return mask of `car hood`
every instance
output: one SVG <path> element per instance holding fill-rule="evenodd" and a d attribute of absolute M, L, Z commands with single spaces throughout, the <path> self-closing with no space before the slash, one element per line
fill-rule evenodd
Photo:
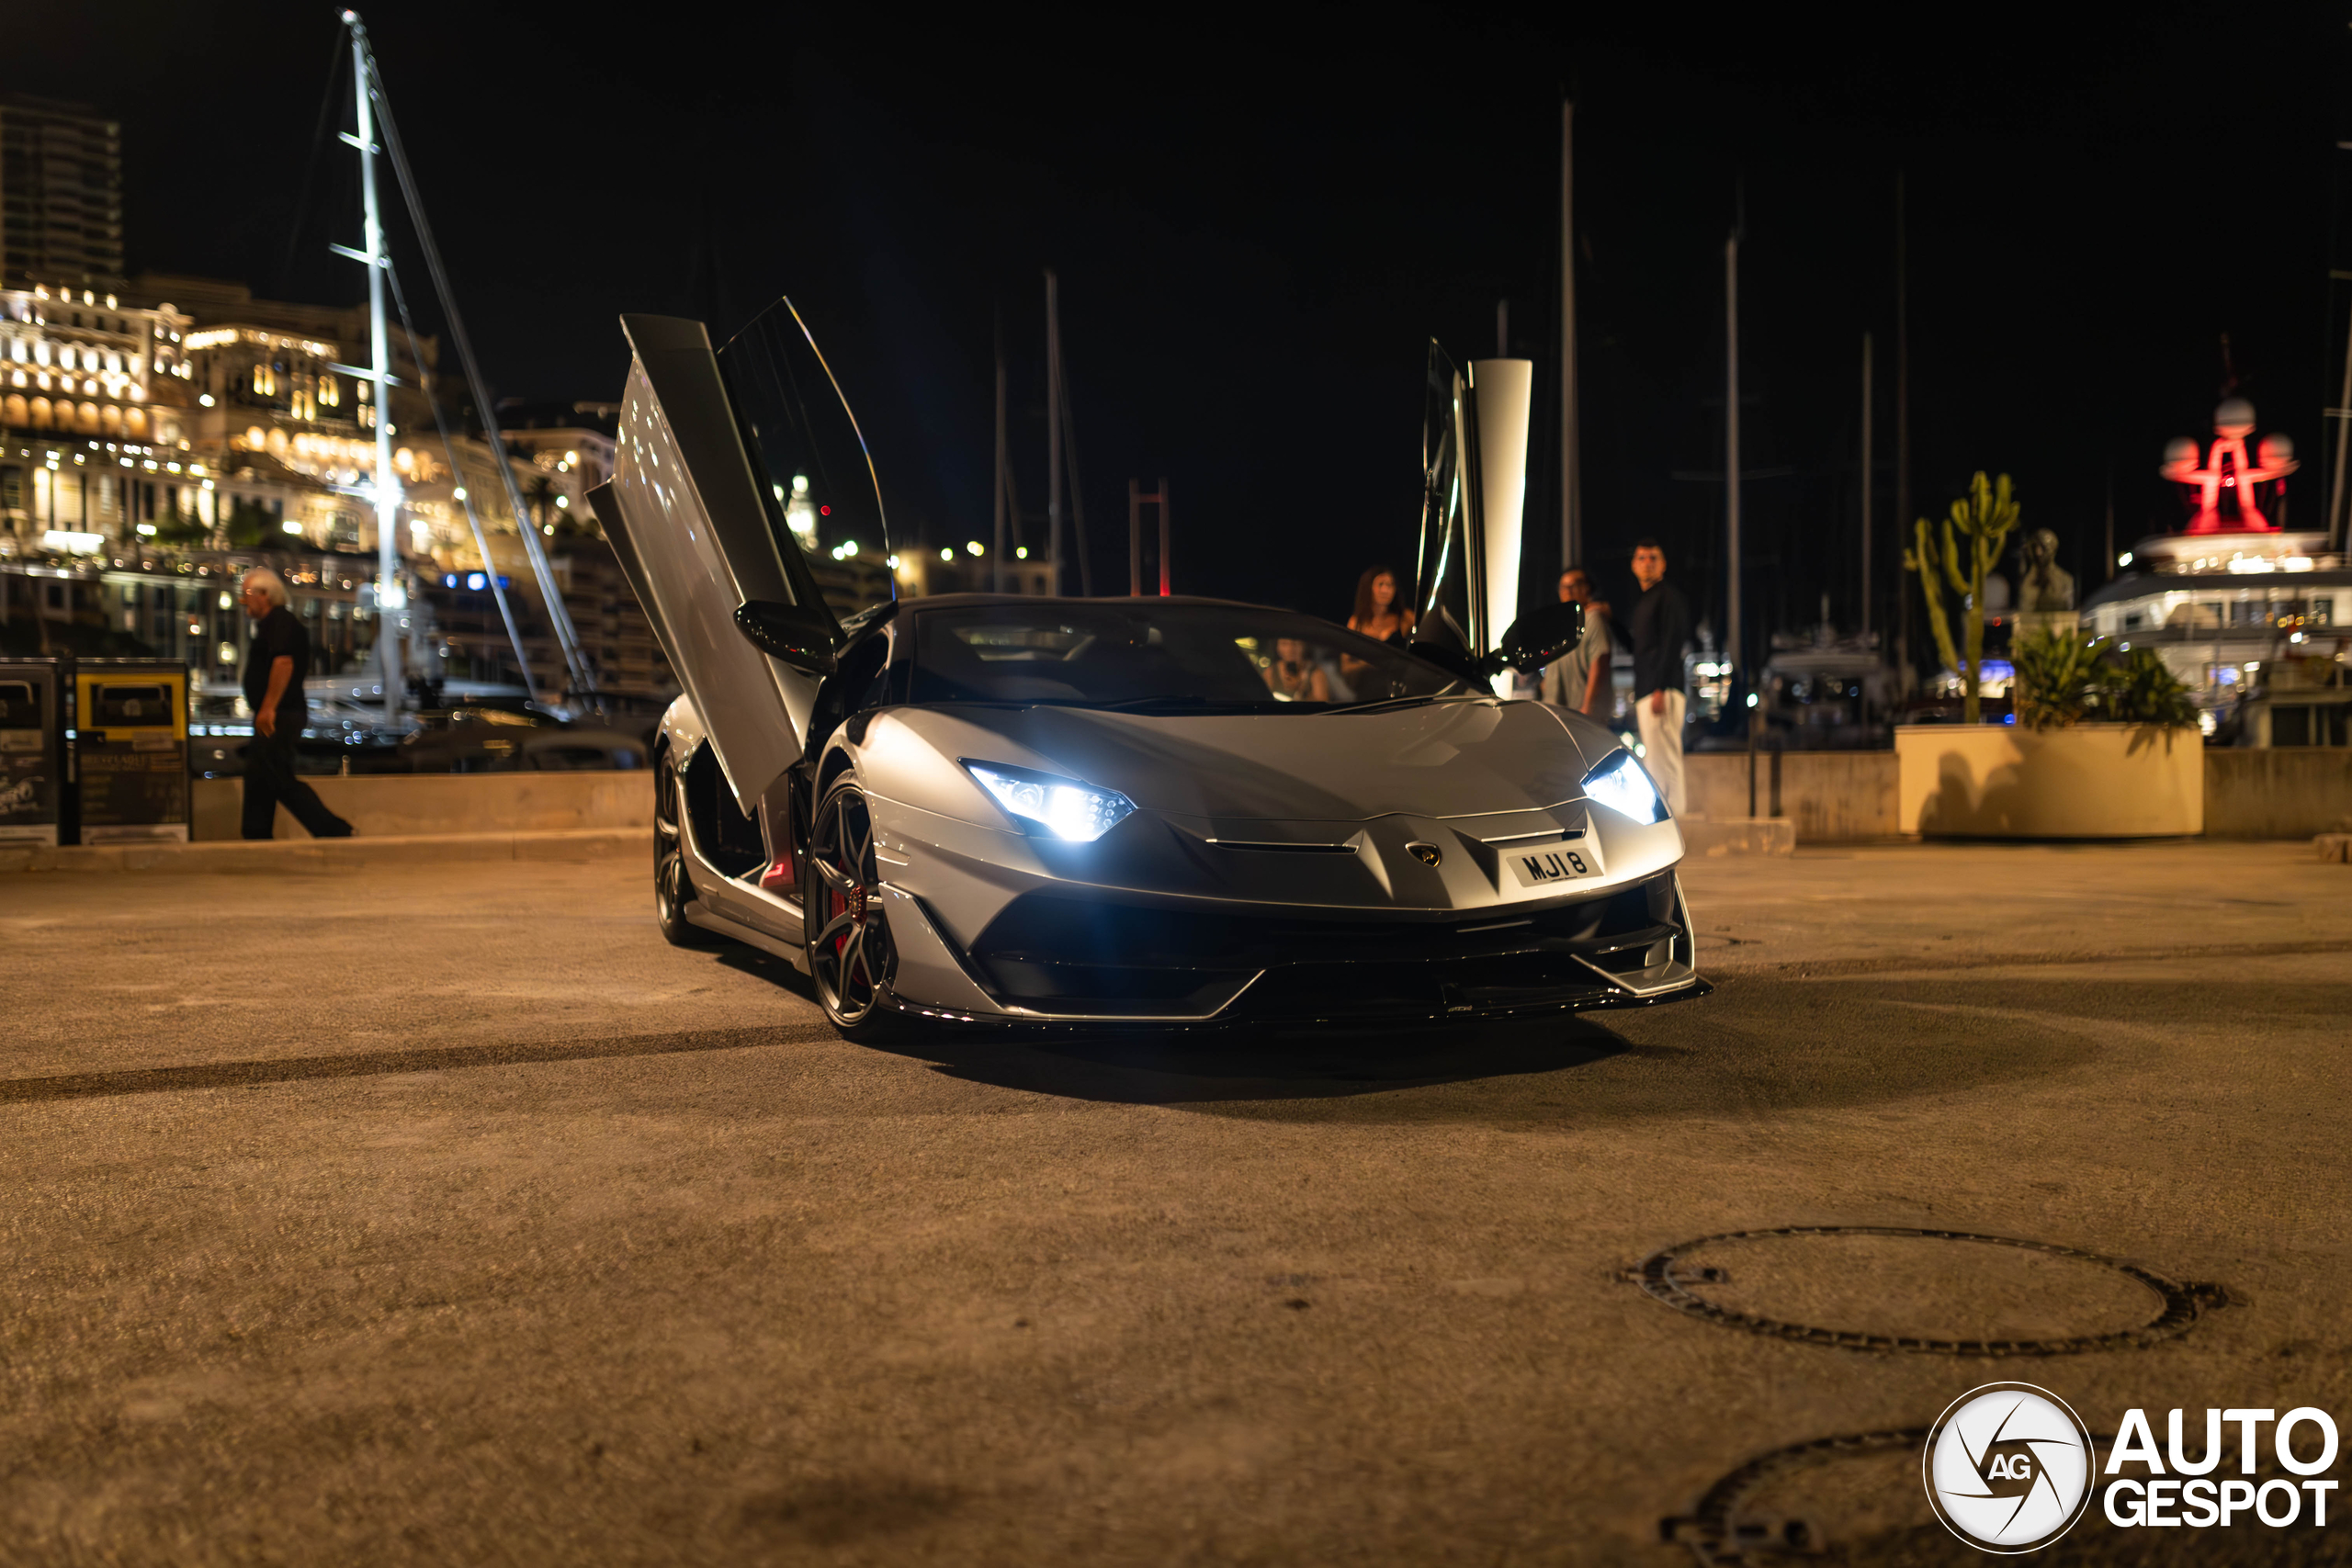
<path fill-rule="evenodd" d="M 1550 710 L 1532 703 L 1473 699 L 1363 713 L 1153 716 L 1049 706 L 1008 709 L 958 705 L 894 714 L 949 758 L 1029 766 L 1118 790 L 1140 807 L 1171 815 L 1227 818 L 1360 820 L 1393 814 L 1448 817 L 1524 810 L 1576 798 L 1589 762 L 1571 733 Z"/>

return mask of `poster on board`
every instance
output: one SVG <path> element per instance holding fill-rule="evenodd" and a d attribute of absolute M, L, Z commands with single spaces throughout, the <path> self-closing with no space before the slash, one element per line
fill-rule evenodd
<path fill-rule="evenodd" d="M 60 665 L 55 660 L 0 660 L 0 842 L 56 845 L 60 836 L 60 807 L 65 783 Z"/>
<path fill-rule="evenodd" d="M 75 666 L 75 757 L 82 841 L 86 844 L 139 840 L 187 840 L 189 833 L 187 754 L 187 671 L 174 661 L 148 660 L 83 660 Z"/>

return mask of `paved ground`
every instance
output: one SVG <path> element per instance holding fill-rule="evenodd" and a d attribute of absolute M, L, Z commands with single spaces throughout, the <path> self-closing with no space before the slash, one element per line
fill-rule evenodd
<path fill-rule="evenodd" d="M 509 863 L 359 874 L 0 876 L 0 1561 L 15 1564 L 442 1563 L 1681 1563 L 1792 1540 L 1849 1562 L 1982 1562 L 1935 1527 L 1919 1495 L 1916 1429 L 1971 1385 L 2018 1377 L 2055 1389 L 2103 1431 L 2129 1406 L 2352 1405 L 2352 1210 L 2343 1167 L 2352 1034 L 2352 872 L 2290 845 L 1867 850 L 1690 868 L 1716 997 L 1690 1007 L 1401 1041 L 1255 1040 L 1216 1045 L 961 1040 L 879 1051 L 839 1043 L 781 964 L 664 947 L 639 863 Z M 1676 1243 L 1798 1225 L 1987 1232 L 2136 1262 L 2155 1288 L 2075 1253 L 1851 1233 L 1713 1241 L 1673 1272 L 1724 1312 L 1884 1337 L 2109 1343 L 2028 1359 L 1820 1346 L 1670 1310 L 1637 1282 L 1642 1262 Z M 2093 1516 L 2052 1555 L 2063 1561 L 2338 1561 L 2352 1531 L 2120 1532 Z M 1819 1438 L 1898 1433 L 1770 1458 Z"/>

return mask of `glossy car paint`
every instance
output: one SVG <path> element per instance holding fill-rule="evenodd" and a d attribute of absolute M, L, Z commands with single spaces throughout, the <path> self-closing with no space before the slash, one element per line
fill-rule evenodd
<path fill-rule="evenodd" d="M 1157 971 L 1204 976 L 1173 1005 L 1112 989 L 1116 1008 L 1087 1012 L 1089 991 L 1005 977 L 1091 963 L 1123 976 L 1125 957 L 1065 959 L 1058 946 L 975 951 L 974 942 L 1024 893 L 1125 919 L 1136 911 L 1250 922 L 1275 945 L 1237 949 L 1281 964 L 1296 931 L 1363 925 L 1408 964 L 1514 963 L 1535 953 L 1589 970 L 1594 979 L 1486 985 L 1476 1001 L 1430 996 L 1445 1011 L 1616 1005 L 1702 993 L 1679 883 L 1668 880 L 1683 849 L 1674 822 L 1641 823 L 1586 799 L 1581 778 L 1618 743 L 1583 717 L 1481 694 L 1358 712 L 1159 713 L 1010 703 L 889 704 L 844 714 L 817 676 L 760 651 L 735 623 L 739 605 L 781 603 L 835 623 L 821 606 L 797 602 L 779 547 L 794 547 L 769 514 L 718 359 L 699 323 L 635 316 L 625 321 L 633 355 L 615 479 L 591 497 L 686 690 L 662 720 L 655 761 L 687 782 L 714 757 L 740 811 L 755 819 L 769 862 L 733 877 L 722 872 L 690 807 L 680 824 L 694 923 L 808 964 L 794 865 L 809 807 L 842 779 L 863 790 L 875 829 L 877 897 L 897 957 L 887 998 L 904 1010 L 974 1020 L 1215 1022 L 1272 971 L 1226 958 L 1159 958 Z M 1094 841 L 1065 840 L 1011 816 L 974 780 L 967 762 L 1023 768 L 1121 792 L 1136 808 Z M 1455 484 L 1442 522 L 1464 547 L 1434 552 L 1438 573 L 1468 571 L 1482 589 L 1487 508 Z M 1624 924 L 1609 927 L 1613 971 L 1585 955 L 1582 915 L 1532 926 L 1552 912 L 1592 907 L 1637 886 L 1649 890 Z M 924 614 L 977 601 L 955 596 L 895 605 L 895 618 L 837 623 L 901 656 Z M 1573 851 L 1589 873 L 1566 885 L 1522 886 L 1510 857 L 1542 850 Z M 1460 433 L 1467 379 L 1432 372 L 1448 394 L 1432 405 Z M 1024 905 L 1016 928 L 1054 944 L 1052 919 Z M 1504 490 L 1524 450 L 1487 463 Z M 1397 946 L 1397 926 L 1430 929 Z M 1477 449 L 1510 433 L 1481 429 Z"/>
<path fill-rule="evenodd" d="M 846 769 L 868 795 L 888 912 L 899 956 L 891 988 L 901 1006 L 967 1018 L 1081 1018 L 996 1001 L 961 955 L 1013 898 L 1038 890 L 1167 908 L 1455 922 L 1466 911 L 1511 915 L 1607 895 L 1671 869 L 1683 852 L 1675 822 L 1640 823 L 1585 799 L 1580 778 L 1619 743 L 1599 725 L 1538 704 L 1476 696 L 1372 713 L 1161 716 L 982 704 L 883 707 L 829 739 L 818 772 L 828 779 Z M 1002 810 L 962 765 L 967 761 L 1016 765 L 1121 791 L 1137 809 L 1099 840 L 1082 844 L 1032 832 Z M 688 918 L 721 931 L 750 924 L 779 941 L 783 899 L 723 876 L 692 847 L 688 860 L 700 904 Z M 1573 847 L 1595 871 L 1564 887 L 1523 887 L 1509 868 L 1512 852 Z M 691 699 L 681 698 L 663 721 L 664 756 L 676 766 L 707 733 Z M 1687 950 L 1669 973 L 1625 988 L 1657 993 L 1694 980 Z M 1408 846 L 1436 845 L 1440 863 L 1429 866 Z"/>

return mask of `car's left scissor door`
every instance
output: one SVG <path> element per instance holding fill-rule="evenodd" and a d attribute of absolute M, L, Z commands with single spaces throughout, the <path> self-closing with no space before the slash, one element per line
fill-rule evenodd
<path fill-rule="evenodd" d="M 594 498 L 609 536 L 690 698 L 740 806 L 746 813 L 802 755 L 819 690 L 842 635 L 797 550 L 780 537 L 717 355 L 702 322 L 634 314 L 622 319 L 633 355 L 620 424 L 614 477 Z"/>

